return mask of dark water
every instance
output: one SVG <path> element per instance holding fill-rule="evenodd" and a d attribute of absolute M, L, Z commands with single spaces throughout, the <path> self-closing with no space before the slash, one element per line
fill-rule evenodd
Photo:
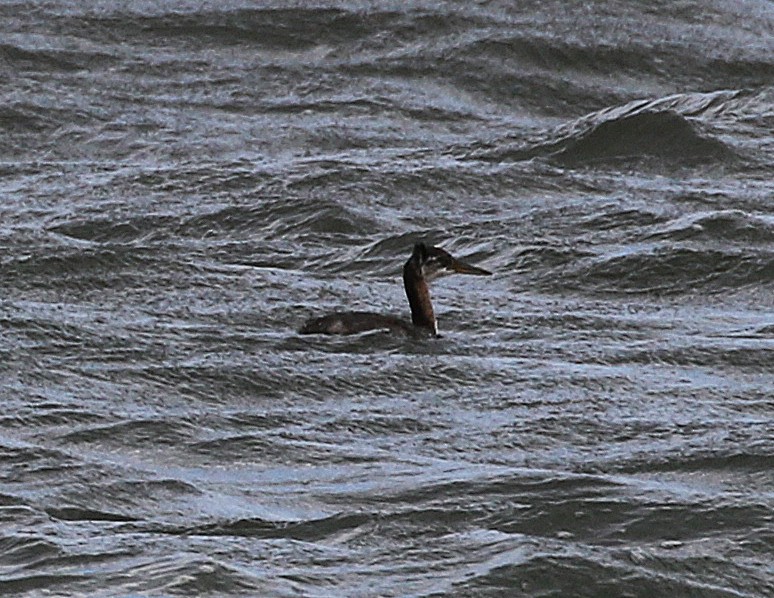
<path fill-rule="evenodd" d="M 397 2 L 255 3 L 26 1 L 0 5 L 0 595 L 506 596 L 774 596 L 774 6 L 769 0 L 652 2 Z M 442 339 L 411 339 L 376 333 L 343 338 L 297 335 L 304 318 L 342 307 L 406 314 L 399 270 L 416 240 L 429 241 L 496 273 L 492 278 L 443 278 L 432 287 Z"/>

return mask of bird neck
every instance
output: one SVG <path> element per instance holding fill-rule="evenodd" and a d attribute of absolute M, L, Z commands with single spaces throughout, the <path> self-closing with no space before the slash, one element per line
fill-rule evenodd
<path fill-rule="evenodd" d="M 420 271 L 412 263 L 406 263 L 403 274 L 405 291 L 409 302 L 412 318 L 412 322 L 415 326 L 423 328 L 428 330 L 434 334 L 437 334 L 437 326 L 435 318 L 428 285 L 426 280 Z"/>

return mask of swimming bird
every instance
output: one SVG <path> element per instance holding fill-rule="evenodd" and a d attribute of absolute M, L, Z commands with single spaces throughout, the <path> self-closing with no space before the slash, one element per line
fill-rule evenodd
<path fill-rule="evenodd" d="M 308 320 L 300 329 L 300 334 L 354 334 L 372 330 L 384 330 L 409 334 L 425 333 L 437 336 L 438 330 L 430 295 L 428 281 L 441 273 L 456 273 L 474 275 L 492 275 L 489 271 L 473 266 L 455 258 L 443 249 L 420 242 L 415 244 L 412 254 L 403 267 L 403 281 L 411 312 L 411 323 L 397 317 L 366 312 L 339 312 Z"/>

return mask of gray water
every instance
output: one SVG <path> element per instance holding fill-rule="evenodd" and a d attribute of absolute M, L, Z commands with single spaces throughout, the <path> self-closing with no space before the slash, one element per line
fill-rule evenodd
<path fill-rule="evenodd" d="M 774 5 L 769 1 L 356 2 L 91 2 L 22 0 L 0 3 L 0 589 L 2 595 L 499 596 L 774 597 Z M 442 278 L 431 288 L 442 337 L 413 339 L 378 332 L 347 337 L 297 334 L 304 319 L 342 308 L 409 316 L 400 271 L 416 241 L 437 244 L 495 276 Z"/>

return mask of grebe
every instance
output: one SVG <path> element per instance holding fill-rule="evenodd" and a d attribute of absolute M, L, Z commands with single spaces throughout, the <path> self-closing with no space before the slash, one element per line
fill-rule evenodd
<path fill-rule="evenodd" d="M 411 323 L 394 316 L 381 315 L 368 312 L 340 312 L 309 320 L 300 329 L 300 334 L 354 334 L 372 330 L 385 330 L 410 334 L 423 333 L 438 335 L 437 325 L 430 297 L 428 281 L 436 275 L 443 273 L 456 273 L 474 275 L 492 275 L 489 271 L 468 264 L 456 259 L 443 249 L 417 242 L 414 247 L 412 254 L 403 267 L 404 286 L 411 310 Z"/>

